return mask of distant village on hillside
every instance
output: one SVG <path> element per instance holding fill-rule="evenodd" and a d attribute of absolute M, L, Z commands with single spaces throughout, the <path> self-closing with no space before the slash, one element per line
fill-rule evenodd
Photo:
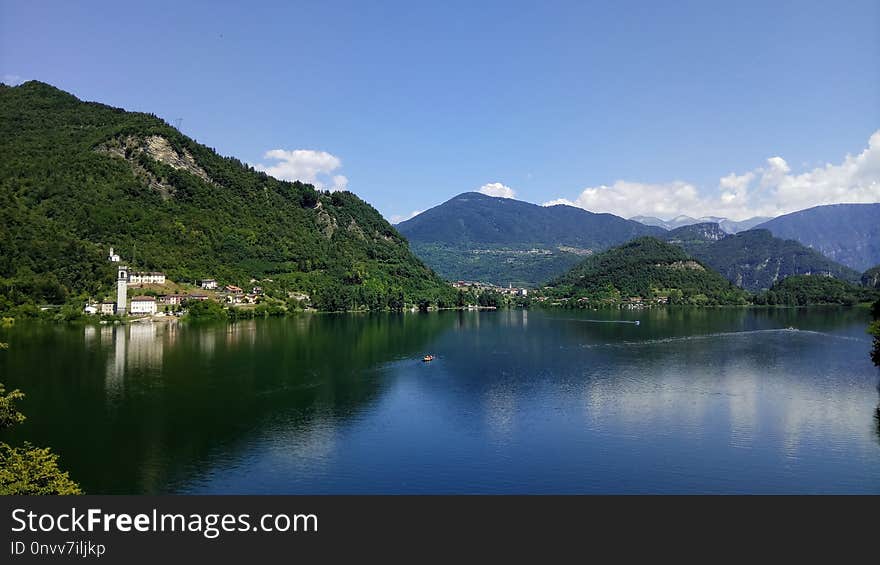
<path fill-rule="evenodd" d="M 486 292 L 484 291 L 495 292 L 503 295 L 528 297 L 528 288 L 513 287 L 511 283 L 506 287 L 499 286 L 488 283 L 459 280 L 451 283 L 452 287 L 459 290 L 467 291 Z"/>

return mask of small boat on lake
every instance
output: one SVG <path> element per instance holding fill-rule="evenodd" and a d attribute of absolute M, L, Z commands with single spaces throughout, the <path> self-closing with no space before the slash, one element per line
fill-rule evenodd
<path fill-rule="evenodd" d="M 435 359 L 434 355 L 425 355 L 422 360 L 424 362 L 429 362 L 434 360 Z"/>

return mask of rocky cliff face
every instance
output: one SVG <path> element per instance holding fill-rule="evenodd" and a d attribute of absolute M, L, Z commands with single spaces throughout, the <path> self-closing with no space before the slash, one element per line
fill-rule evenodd
<path fill-rule="evenodd" d="M 663 239 L 668 242 L 678 245 L 696 245 L 715 242 L 725 238 L 728 234 L 716 223 L 711 223 L 707 222 L 685 226 L 672 230 L 664 235 Z"/>
<path fill-rule="evenodd" d="M 143 164 L 139 157 L 144 155 L 170 167 L 176 170 L 187 172 L 211 184 L 215 184 L 207 173 L 196 161 L 187 149 L 176 150 L 168 139 L 159 135 L 142 136 L 128 135 L 114 138 L 96 147 L 97 152 L 124 159 L 129 163 L 135 175 L 149 184 L 151 188 L 159 192 L 163 198 L 171 198 L 174 193 L 174 186 L 165 179 L 157 175 Z"/>

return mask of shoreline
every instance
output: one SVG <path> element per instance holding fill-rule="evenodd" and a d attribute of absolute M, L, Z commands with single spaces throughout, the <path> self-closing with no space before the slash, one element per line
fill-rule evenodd
<path fill-rule="evenodd" d="M 79 325 L 123 325 L 153 323 L 175 324 L 180 323 L 220 322 L 233 323 L 249 320 L 292 317 L 302 315 L 397 314 L 423 314 L 435 312 L 474 312 L 516 310 L 525 311 L 625 311 L 632 312 L 667 309 L 672 310 L 731 310 L 735 309 L 750 310 L 797 310 L 820 309 L 870 309 L 872 302 L 862 302 L 855 304 L 843 304 L 827 303 L 803 305 L 759 305 L 755 304 L 739 305 L 653 305 L 644 307 L 630 308 L 622 304 L 607 305 L 602 307 L 569 307 L 561 305 L 551 306 L 538 305 L 529 307 L 525 306 L 493 307 L 489 306 L 467 307 L 430 308 L 424 311 L 416 309 L 394 310 L 349 310 L 341 311 L 299 310 L 287 312 L 283 315 L 254 317 L 241 319 L 226 320 L 188 319 L 187 316 L 156 315 L 108 319 L 95 318 L 88 316 L 74 320 L 57 320 L 34 317 L 22 318 L 4 317 L 4 327 L 11 327 L 20 323 L 45 323 Z"/>

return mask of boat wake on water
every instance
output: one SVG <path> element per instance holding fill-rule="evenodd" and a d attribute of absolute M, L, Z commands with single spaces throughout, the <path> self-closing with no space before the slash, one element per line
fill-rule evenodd
<path fill-rule="evenodd" d="M 589 323 L 612 323 L 623 324 L 640 325 L 640 320 L 604 320 L 588 319 L 566 318 L 560 318 L 559 321 L 571 321 Z"/>
<path fill-rule="evenodd" d="M 730 332 L 719 332 L 697 335 L 650 339 L 638 341 L 626 341 L 611 343 L 584 344 L 580 347 L 588 348 L 605 347 L 621 347 L 663 344 L 675 342 L 683 342 L 723 338 L 742 337 L 757 334 L 793 334 L 837 339 L 849 341 L 869 343 L 871 340 L 854 337 L 810 330 L 803 330 L 790 327 L 786 328 L 736 331 Z"/>

